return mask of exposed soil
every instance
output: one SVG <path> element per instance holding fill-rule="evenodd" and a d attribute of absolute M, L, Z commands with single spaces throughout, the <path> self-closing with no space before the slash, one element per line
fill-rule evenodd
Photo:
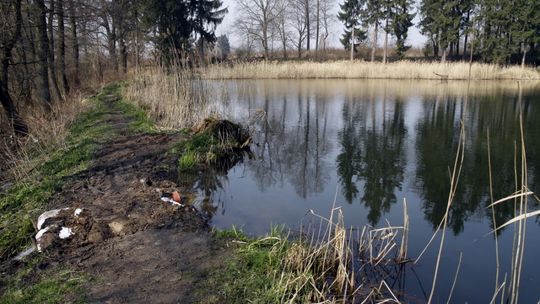
<path fill-rule="evenodd" d="M 182 134 L 162 134 L 130 135 L 128 130 L 129 120 L 121 112 L 114 110 L 112 96 L 107 103 L 111 109 L 104 123 L 111 124 L 117 136 L 109 142 L 105 143 L 95 156 L 91 168 L 71 178 L 59 193 L 54 196 L 49 209 L 70 207 L 84 209 L 87 216 L 84 232 L 76 233 L 71 240 L 47 250 L 47 264 L 68 266 L 89 275 L 91 279 L 83 289 L 87 292 L 86 301 L 93 303 L 192 303 L 207 292 L 194 292 L 202 288 L 209 271 L 221 266 L 227 259 L 229 252 L 221 243 L 212 237 L 204 215 L 189 205 L 190 182 L 180 182 L 176 170 L 178 156 L 166 153 L 175 143 L 184 139 Z M 185 207 L 175 206 L 160 199 L 162 195 L 176 191 L 181 194 Z"/>

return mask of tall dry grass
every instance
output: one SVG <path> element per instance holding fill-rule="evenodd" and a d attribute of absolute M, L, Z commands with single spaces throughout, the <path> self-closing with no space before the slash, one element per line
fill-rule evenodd
<path fill-rule="evenodd" d="M 281 268 L 277 269 L 270 285 L 273 293 L 277 295 L 282 303 L 381 303 L 381 301 L 395 303 L 400 302 L 391 286 L 402 278 L 407 257 L 406 240 L 408 232 L 408 217 L 405 210 L 404 226 L 389 226 L 375 229 L 369 225 L 355 229 L 345 227 L 343 214 L 340 208 L 335 206 L 335 201 L 328 218 L 310 212 L 313 220 L 292 242 L 288 241 L 288 236 L 276 239 L 273 250 L 281 253 Z"/>
<path fill-rule="evenodd" d="M 468 63 L 462 62 L 443 63 L 403 61 L 395 62 L 385 64 L 359 61 L 310 62 L 311 61 L 296 62 L 292 61 L 286 62 L 262 61 L 258 62 L 210 65 L 200 70 L 201 76 L 206 79 L 315 79 L 329 79 L 334 78 L 343 79 L 347 78 L 356 79 L 423 79 L 476 80 L 540 80 L 540 74 L 538 70 L 531 68 L 523 68 L 516 66 L 503 67 L 498 65 L 475 63 L 470 67 Z"/>
<path fill-rule="evenodd" d="M 66 139 L 69 133 L 68 128 L 75 120 L 79 114 L 90 106 L 85 97 L 80 93 L 74 93 L 61 102 L 54 103 L 50 112 L 46 111 L 40 107 L 27 107 L 20 111 L 29 128 L 29 132 L 28 136 L 22 138 L 14 136 L 11 132 L 5 130 L 0 135 L 0 168 L 3 172 L 0 176 L 0 182 L 26 180 L 32 177 L 31 172 L 39 165 L 48 161 L 53 152 L 67 147 Z"/>
<path fill-rule="evenodd" d="M 124 95 L 129 101 L 134 103 L 142 108 L 155 121 L 158 126 L 165 128 L 188 128 L 192 126 L 203 119 L 215 114 L 208 106 L 208 98 L 209 92 L 203 81 L 195 75 L 189 70 L 178 67 L 174 67 L 167 69 L 156 66 L 144 69 L 132 71 L 128 76 L 128 83 L 124 89 Z"/>

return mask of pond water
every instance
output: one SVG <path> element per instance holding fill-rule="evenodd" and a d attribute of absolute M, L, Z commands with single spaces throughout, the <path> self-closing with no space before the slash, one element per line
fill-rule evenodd
<path fill-rule="evenodd" d="M 249 123 L 254 136 L 253 157 L 238 164 L 216 180 L 201 180 L 195 185 L 200 194 L 199 207 L 213 217 L 211 223 L 220 228 L 239 227 L 248 234 L 263 235 L 274 225 L 284 224 L 296 230 L 310 210 L 327 216 L 334 202 L 343 209 L 346 225 L 356 227 L 368 224 L 374 226 L 403 225 L 403 199 L 407 200 L 410 219 L 409 254 L 415 258 L 424 247 L 443 218 L 450 188 L 450 176 L 460 136 L 461 120 L 464 126 L 465 142 L 464 160 L 456 196 L 450 211 L 448 227 L 434 303 L 446 302 L 453 282 L 460 254 L 464 256 L 451 302 L 488 303 L 494 292 L 496 267 L 492 212 L 488 207 L 490 200 L 488 150 L 487 140 L 489 131 L 491 151 L 493 194 L 495 201 L 515 192 L 515 154 L 519 154 L 520 114 L 522 110 L 526 146 L 529 188 L 540 194 L 540 85 L 534 83 L 500 82 L 463 82 L 356 80 L 263 80 L 259 81 L 232 81 L 211 83 L 212 90 L 221 93 L 220 103 L 215 105 L 222 114 L 235 120 Z M 520 296 L 521 303 L 537 303 L 540 298 L 540 264 L 536 260 L 540 253 L 540 226 L 538 218 L 530 218 L 527 225 L 527 237 Z M 399 282 L 408 302 L 425 302 L 430 290 L 439 242 L 438 238 L 420 262 Z M 501 278 L 509 272 L 514 227 L 509 226 L 500 232 Z M 514 217 L 513 203 L 505 203 L 495 210 L 495 222 L 499 225 Z M 530 208 L 539 208 L 532 198 Z"/>

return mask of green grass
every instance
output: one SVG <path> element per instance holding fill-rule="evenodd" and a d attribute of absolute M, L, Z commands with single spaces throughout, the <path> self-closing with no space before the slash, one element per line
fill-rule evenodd
<path fill-rule="evenodd" d="M 196 166 L 198 164 L 197 157 L 197 156 L 194 151 L 189 150 L 182 154 L 182 155 L 179 160 L 179 166 L 180 170 L 185 171 L 193 170 Z"/>
<path fill-rule="evenodd" d="M 65 148 L 52 152 L 42 151 L 51 154 L 48 161 L 35 169 L 27 179 L 17 181 L 8 192 L 0 195 L 0 261 L 10 258 L 30 245 L 32 237 L 35 233 L 33 222 L 46 207 L 51 197 L 60 190 L 69 177 L 89 168 L 94 153 L 99 146 L 107 142 L 115 133 L 112 127 L 106 122 L 110 111 L 104 103 L 105 97 L 112 94 L 120 95 L 120 85 L 116 84 L 105 87 L 100 94 L 92 98 L 90 109 L 80 114 L 76 121 L 70 128 Z M 13 276 L 0 278 L 0 289 L 3 293 L 0 299 L 0 303 L 64 303 L 67 296 L 77 293 L 77 288 L 84 279 L 79 275 L 66 270 L 61 270 L 54 268 L 35 275 L 33 271 L 38 264 L 39 256 L 31 258 L 28 263 Z M 131 107 L 125 107 L 121 101 L 114 104 L 131 119 L 131 131 L 148 131 L 151 127 L 138 110 Z"/>
<path fill-rule="evenodd" d="M 40 264 L 41 260 L 39 257 L 35 257 L 26 263 L 24 268 L 6 282 L 2 282 L 5 286 L 4 292 L 0 300 L 0 304 L 55 303 L 65 303 L 68 299 L 65 297 L 68 296 L 71 303 L 84 303 L 84 299 L 82 295 L 82 283 L 88 280 L 86 277 L 77 273 L 64 269 L 50 270 L 37 274 L 33 271 Z"/>
<path fill-rule="evenodd" d="M 100 123 L 105 117 L 106 113 L 98 95 L 94 100 L 94 105 L 91 110 L 82 114 L 74 125 L 70 127 L 70 134 L 67 140 L 66 148 L 53 152 L 49 160 L 31 173 L 33 177 L 25 180 L 18 181 L 9 192 L 0 196 L 0 260 L 14 255 L 28 245 L 32 236 L 35 232 L 32 224 L 54 193 L 60 190 L 68 177 L 88 168 L 93 154 L 100 142 L 111 136 L 112 132 L 111 127 Z"/>
<path fill-rule="evenodd" d="M 137 106 L 133 104 L 125 102 L 123 99 L 115 103 L 115 107 L 119 110 L 125 113 L 127 117 L 131 119 L 129 130 L 133 133 L 150 133 L 155 132 L 156 128 L 155 125 L 144 110 Z"/>
<path fill-rule="evenodd" d="M 234 240 L 238 245 L 233 256 L 224 269 L 220 269 L 213 272 L 208 279 L 208 286 L 219 286 L 220 298 L 203 299 L 209 303 L 220 303 L 224 302 L 231 303 L 281 303 L 285 291 L 285 287 L 279 279 L 283 274 L 285 278 L 295 275 L 284 270 L 284 260 L 294 241 L 289 241 L 283 231 L 283 227 L 274 227 L 268 237 L 253 239 L 246 236 L 239 230 L 234 227 L 228 230 L 215 230 L 214 235 L 217 239 L 226 240 Z"/>

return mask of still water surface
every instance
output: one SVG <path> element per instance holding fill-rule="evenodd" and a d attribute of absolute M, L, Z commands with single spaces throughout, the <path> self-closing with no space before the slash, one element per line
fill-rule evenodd
<path fill-rule="evenodd" d="M 200 194 L 199 207 L 212 216 L 212 224 L 220 228 L 241 227 L 247 234 L 260 235 L 267 233 L 271 225 L 285 224 L 293 229 L 297 228 L 310 210 L 327 216 L 336 196 L 336 205 L 341 206 L 348 226 L 402 224 L 404 198 L 408 203 L 410 221 L 409 252 L 414 258 L 422 250 L 443 218 L 450 188 L 450 173 L 455 157 L 462 120 L 465 128 L 465 157 L 456 197 L 450 211 L 448 228 L 435 303 L 447 301 L 461 251 L 463 258 L 458 281 L 451 301 L 457 303 L 488 303 L 495 287 L 495 248 L 492 213 L 487 207 L 490 202 L 487 137 L 490 132 L 493 196 L 496 200 L 515 192 L 515 152 L 519 142 L 519 114 L 522 109 L 528 160 L 529 188 L 540 194 L 540 86 L 536 83 L 521 83 L 521 100 L 517 82 L 466 82 L 351 80 L 266 80 L 261 81 L 235 81 L 212 83 L 213 89 L 223 94 L 217 107 L 222 114 L 237 121 L 250 122 L 254 137 L 253 157 L 235 166 L 222 176 L 198 181 L 196 185 Z M 540 298 L 540 226 L 538 218 L 528 219 L 526 248 L 520 300 L 524 303 L 536 303 Z M 408 301 L 424 302 L 430 290 L 438 242 L 417 265 L 401 281 Z M 501 261 L 501 278 L 509 269 L 513 232 L 510 226 L 499 234 Z M 513 204 L 505 204 L 495 210 L 495 222 L 500 225 L 514 216 Z M 531 208 L 538 208 L 538 204 L 531 203 Z"/>

